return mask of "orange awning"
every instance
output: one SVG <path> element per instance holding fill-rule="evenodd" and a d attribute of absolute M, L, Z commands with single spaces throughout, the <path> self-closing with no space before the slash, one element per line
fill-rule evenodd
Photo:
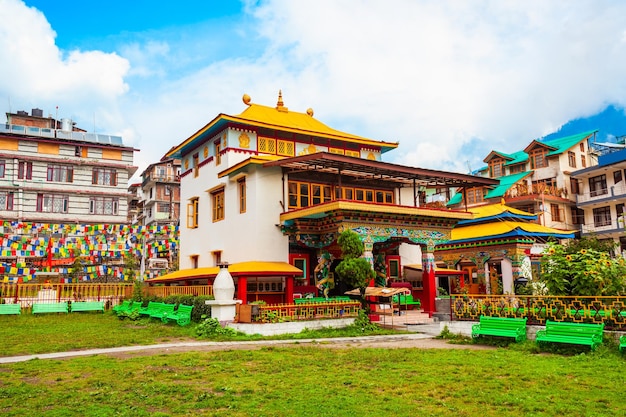
<path fill-rule="evenodd" d="M 248 262 L 235 263 L 228 265 L 228 270 L 233 277 L 240 276 L 258 277 L 259 276 L 300 276 L 304 272 L 297 267 L 285 262 L 257 261 L 246 261 Z M 219 267 L 215 266 L 213 267 L 206 267 L 182 270 L 169 273 L 162 276 L 146 280 L 147 283 L 159 283 L 181 281 L 198 279 L 213 278 L 219 273 Z"/>

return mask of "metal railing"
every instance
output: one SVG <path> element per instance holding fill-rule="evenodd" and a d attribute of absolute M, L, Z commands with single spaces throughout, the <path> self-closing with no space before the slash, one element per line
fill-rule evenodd
<path fill-rule="evenodd" d="M 619 330 L 626 330 L 626 296 L 597 296 L 593 297 L 571 296 L 477 295 L 452 294 L 451 299 L 451 314 L 452 320 L 478 321 L 481 315 L 500 317 L 506 317 L 527 318 L 528 325 L 545 325 L 546 320 L 566 322 L 591 323 L 604 323 L 606 329 Z"/>
<path fill-rule="evenodd" d="M 329 319 L 358 317 L 359 310 L 362 304 L 358 301 L 351 300 L 349 301 L 323 302 L 312 303 L 292 304 L 259 305 L 259 315 L 253 318 L 254 321 L 267 323 L 274 322 Z"/>
<path fill-rule="evenodd" d="M 17 303 L 21 304 L 22 308 L 29 308 L 35 303 L 52 303 L 70 301 L 104 301 L 107 308 L 119 304 L 122 299 L 132 297 L 133 284 L 125 283 L 114 283 L 112 284 L 102 283 L 19 283 L 15 284 L 7 283 L 0 283 L 0 302 L 5 303 Z"/>

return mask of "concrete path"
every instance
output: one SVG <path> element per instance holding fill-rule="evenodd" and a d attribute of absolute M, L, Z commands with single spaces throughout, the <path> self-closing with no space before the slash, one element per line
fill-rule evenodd
<path fill-rule="evenodd" d="M 131 346 L 63 352 L 47 353 L 7 357 L 0 357 L 0 364 L 23 362 L 35 359 L 59 359 L 83 356 L 98 355 L 105 355 L 152 351 L 153 354 L 174 353 L 171 351 L 187 351 L 212 349 L 210 350 L 223 350 L 247 348 L 257 348 L 266 346 L 287 345 L 304 345 L 308 344 L 327 345 L 367 345 L 404 344 L 425 339 L 432 339 L 434 335 L 425 333 L 409 333 L 409 334 L 374 336 L 334 338 L 301 339 L 297 340 L 275 340 L 228 342 L 195 341 L 136 346 Z"/>

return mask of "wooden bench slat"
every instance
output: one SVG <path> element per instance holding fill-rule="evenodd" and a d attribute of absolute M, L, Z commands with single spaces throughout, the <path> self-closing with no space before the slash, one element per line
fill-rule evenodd
<path fill-rule="evenodd" d="M 21 305 L 16 303 L 14 304 L 0 304 L 0 315 L 17 315 L 21 314 Z"/>
<path fill-rule="evenodd" d="M 491 336 L 512 337 L 518 342 L 526 339 L 526 326 L 527 318 L 506 318 L 500 317 L 480 316 L 479 323 L 472 326 L 472 337 L 475 339 L 482 335 Z"/>
<path fill-rule="evenodd" d="M 56 302 L 54 303 L 34 303 L 32 307 L 32 314 L 49 313 L 69 313 L 69 307 L 68 302 Z"/>
<path fill-rule="evenodd" d="M 575 323 L 569 322 L 556 322 L 548 320 L 544 329 L 539 330 L 536 335 L 536 343 L 548 342 L 574 344 L 587 345 L 593 350 L 603 342 L 603 338 L 604 324 Z"/>
<path fill-rule="evenodd" d="M 71 312 L 77 312 L 96 311 L 100 311 L 104 312 L 105 308 L 103 301 L 89 301 L 79 302 L 75 301 L 71 303 L 70 308 Z"/>

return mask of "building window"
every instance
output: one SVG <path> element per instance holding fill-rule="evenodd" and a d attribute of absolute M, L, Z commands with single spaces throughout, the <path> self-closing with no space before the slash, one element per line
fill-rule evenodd
<path fill-rule="evenodd" d="M 219 266 L 222 262 L 222 251 L 218 251 L 220 250 L 216 251 L 213 251 L 212 254 L 213 258 L 214 266 Z"/>
<path fill-rule="evenodd" d="M 311 184 L 312 205 L 324 203 L 332 200 L 331 190 L 331 186 L 329 185 Z"/>
<path fill-rule="evenodd" d="M 347 156 L 353 157 L 360 158 L 360 151 L 356 151 L 346 150 L 345 153 L 346 157 Z"/>
<path fill-rule="evenodd" d="M 594 227 L 598 227 L 611 225 L 611 220 L 610 207 L 606 206 L 607 207 L 593 208 Z"/>
<path fill-rule="evenodd" d="M 586 162 L 586 158 L 584 154 L 582 155 L 581 156 L 581 165 L 584 169 L 587 165 Z"/>
<path fill-rule="evenodd" d="M 562 208 L 560 208 L 558 204 L 552 204 L 550 205 L 551 209 L 551 213 L 552 221 L 557 222 L 563 222 L 564 220 L 563 211 L 562 213 Z"/>
<path fill-rule="evenodd" d="M 620 170 L 616 171 L 614 171 L 614 184 L 617 184 L 622 181 L 622 171 Z"/>
<path fill-rule="evenodd" d="M 69 197 L 65 195 L 42 194 L 37 194 L 36 207 L 36 212 L 57 213 L 67 213 L 68 209 Z"/>
<path fill-rule="evenodd" d="M 239 211 L 241 213 L 245 213 L 246 211 L 246 178 L 244 177 L 239 179 L 237 182 L 238 183 Z"/>
<path fill-rule="evenodd" d="M 548 166 L 548 162 L 546 158 L 546 148 L 536 148 L 529 153 L 529 157 L 531 165 L 531 169 L 546 167 Z"/>
<path fill-rule="evenodd" d="M 575 168 L 576 166 L 576 155 L 574 152 L 570 151 L 569 150 L 568 155 L 569 166 Z"/>
<path fill-rule="evenodd" d="M 197 255 L 191 255 L 190 258 L 191 268 L 193 269 L 197 269 L 199 264 L 198 262 L 199 258 L 199 256 Z"/>
<path fill-rule="evenodd" d="M 277 143 L 277 154 L 283 156 L 295 156 L 295 145 L 293 141 L 278 140 Z"/>
<path fill-rule="evenodd" d="M 0 192 L 0 210 L 5 210 L 9 211 L 13 210 L 14 193 L 12 192 Z"/>
<path fill-rule="evenodd" d="M 294 208 L 309 207 L 309 184 L 301 182 L 294 182 L 290 181 L 288 184 L 288 194 L 289 208 Z"/>
<path fill-rule="evenodd" d="M 218 141 L 215 141 L 214 146 L 215 156 L 215 160 L 216 166 L 220 165 L 221 163 L 221 143 L 218 139 Z"/>
<path fill-rule="evenodd" d="M 95 197 L 91 197 L 90 200 L 90 208 L 89 210 L 90 214 L 105 215 L 117 215 L 119 211 L 119 202 L 118 198 L 111 198 Z"/>
<path fill-rule="evenodd" d="M 32 162 L 19 161 L 18 166 L 18 179 L 24 179 L 31 180 L 32 178 L 32 169 L 33 167 Z"/>
<path fill-rule="evenodd" d="M 608 193 L 607 185 L 606 180 L 606 175 L 603 174 L 599 176 L 593 177 L 589 179 L 590 195 L 593 197 L 606 194 Z"/>
<path fill-rule="evenodd" d="M 259 137 L 258 142 L 258 150 L 260 153 L 275 154 L 276 154 L 276 139 L 269 138 L 263 137 Z"/>
<path fill-rule="evenodd" d="M 6 161 L 4 160 L 0 160 L 0 178 L 4 178 L 5 177 Z"/>
<path fill-rule="evenodd" d="M 198 208 L 199 198 L 195 197 L 190 199 L 187 208 L 187 228 L 198 228 Z"/>
<path fill-rule="evenodd" d="M 116 170 L 112 169 L 102 168 L 94 168 L 92 172 L 92 185 L 98 185 L 117 186 L 117 174 Z"/>
<path fill-rule="evenodd" d="M 466 189 L 467 201 L 468 204 L 472 204 L 479 203 L 484 201 L 484 191 L 482 187 L 478 187 L 480 188 L 471 188 L 467 190 Z"/>
<path fill-rule="evenodd" d="M 574 225 L 583 225 L 584 223 L 584 211 L 581 209 L 575 207 L 571 207 L 572 221 Z"/>
<path fill-rule="evenodd" d="M 49 165 L 47 168 L 47 181 L 50 182 L 69 182 L 69 183 L 73 182 L 73 168 L 69 166 L 55 165 Z"/>
<path fill-rule="evenodd" d="M 171 193 L 171 191 L 170 186 L 165 186 L 164 189 L 164 194 L 165 196 L 169 196 Z"/>
<path fill-rule="evenodd" d="M 580 152 L 583 152 L 584 154 L 585 150 L 585 147 L 584 142 L 582 142 L 579 144 Z"/>
<path fill-rule="evenodd" d="M 572 194 L 574 194 L 575 195 L 580 193 L 580 185 L 578 180 L 570 177 L 570 186 Z"/>
<path fill-rule="evenodd" d="M 496 158 L 498 159 L 494 159 L 489 162 L 489 167 L 490 177 L 493 178 L 497 178 L 502 176 L 503 174 L 502 170 L 503 166 L 503 162 L 502 159 Z"/>
<path fill-rule="evenodd" d="M 158 203 L 157 206 L 157 212 L 162 213 L 170 213 L 170 204 L 168 203 Z"/>
<path fill-rule="evenodd" d="M 520 173 L 525 169 L 525 165 L 523 164 L 518 164 L 509 167 L 509 174 Z"/>
<path fill-rule="evenodd" d="M 198 177 L 199 175 L 199 153 L 198 155 L 197 153 L 192 156 L 193 160 L 193 167 L 194 177 Z"/>
<path fill-rule="evenodd" d="M 215 222 L 223 220 L 225 218 L 224 197 L 224 187 L 218 190 L 211 193 L 212 201 L 212 221 Z"/>

